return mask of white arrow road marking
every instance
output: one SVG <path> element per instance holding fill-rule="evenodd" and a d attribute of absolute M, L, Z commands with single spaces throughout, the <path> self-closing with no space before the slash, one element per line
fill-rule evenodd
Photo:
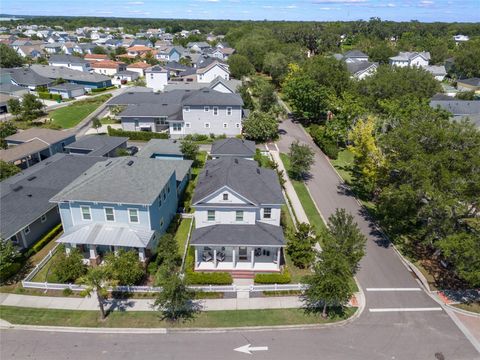
<path fill-rule="evenodd" d="M 366 288 L 366 291 L 369 292 L 379 292 L 396 291 L 422 291 L 422 289 L 420 288 Z"/>
<path fill-rule="evenodd" d="M 426 307 L 424 308 L 370 308 L 369 311 L 372 312 L 412 312 L 431 311 L 440 311 L 444 310 L 440 307 Z"/>
<path fill-rule="evenodd" d="M 236 351 L 247 354 L 252 354 L 252 351 L 267 351 L 268 349 L 268 347 L 266 346 L 262 346 L 252 347 L 251 344 L 248 344 L 234 349 L 235 352 Z"/>

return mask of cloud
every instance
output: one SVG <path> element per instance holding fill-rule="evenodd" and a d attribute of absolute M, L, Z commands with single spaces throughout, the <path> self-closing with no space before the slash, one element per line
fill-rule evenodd
<path fill-rule="evenodd" d="M 335 10 L 340 10 L 340 8 L 326 7 L 321 7 L 318 9 L 326 11 Z"/>
<path fill-rule="evenodd" d="M 144 5 L 144 2 L 142 1 L 134 1 L 130 2 L 127 2 L 128 5 Z"/>
<path fill-rule="evenodd" d="M 293 9 L 297 8 L 297 6 L 293 4 L 291 5 L 286 6 L 287 9 Z"/>
<path fill-rule="evenodd" d="M 424 0 L 420 1 L 420 6 L 422 7 L 426 7 L 434 5 L 434 1 L 430 0 Z"/>

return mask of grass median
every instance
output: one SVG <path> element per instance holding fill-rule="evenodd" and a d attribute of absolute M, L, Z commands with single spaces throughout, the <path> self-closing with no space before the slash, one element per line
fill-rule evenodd
<path fill-rule="evenodd" d="M 340 321 L 348 318 L 354 314 L 356 308 L 346 308 L 342 314 L 332 314 L 328 319 L 322 319 L 321 316 L 307 315 L 300 309 L 278 309 L 215 311 L 201 312 L 194 320 L 176 324 L 161 320 L 155 312 L 139 311 L 113 312 L 103 321 L 99 320 L 99 311 L 61 310 L 0 306 L 0 317 L 12 324 L 79 327 L 154 328 L 158 327 L 181 328 L 205 328 L 228 327 L 261 326 L 295 325 L 308 324 L 322 324 Z"/>

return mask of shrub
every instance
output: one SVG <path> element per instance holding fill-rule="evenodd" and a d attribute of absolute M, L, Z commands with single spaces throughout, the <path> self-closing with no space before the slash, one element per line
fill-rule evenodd
<path fill-rule="evenodd" d="M 198 141 L 198 142 L 202 141 L 206 141 L 210 139 L 209 138 L 207 135 L 201 134 L 189 134 L 184 137 L 185 140 Z"/>
<path fill-rule="evenodd" d="M 145 274 L 145 271 L 136 251 L 131 250 L 127 251 L 122 249 L 116 254 L 112 252 L 107 254 L 105 257 L 105 269 L 112 279 L 118 282 L 118 285 L 128 286 L 137 284 L 142 279 Z"/>
<path fill-rule="evenodd" d="M 117 88 L 117 87 L 113 85 L 109 87 L 99 88 L 92 88 L 91 91 L 93 93 L 97 93 L 106 91 L 111 90 Z"/>
<path fill-rule="evenodd" d="M 233 280 L 230 273 L 222 272 L 212 272 L 208 273 L 198 272 L 194 272 L 194 248 L 190 246 L 187 256 L 185 264 L 185 273 L 186 283 L 190 285 L 228 285 L 232 284 Z"/>
<path fill-rule="evenodd" d="M 69 288 L 65 288 L 62 292 L 64 296 L 68 297 L 69 296 L 73 294 L 73 291 Z"/>
<path fill-rule="evenodd" d="M 286 284 L 291 282 L 291 277 L 289 273 L 288 269 L 284 268 L 286 269 L 281 273 L 275 273 L 257 274 L 255 275 L 254 282 L 258 284 Z"/>
<path fill-rule="evenodd" d="M 168 139 L 169 137 L 167 133 L 162 133 L 135 131 L 126 131 L 119 129 L 114 129 L 110 126 L 108 126 L 108 135 L 111 136 L 129 137 L 131 141 L 132 140 L 148 141 L 152 139 Z"/>
<path fill-rule="evenodd" d="M 83 263 L 83 257 L 78 249 L 72 249 L 69 255 L 66 254 L 63 246 L 61 246 L 58 251 L 60 252 L 59 256 L 56 260 L 52 265 L 52 270 L 53 274 L 56 278 L 56 280 L 62 283 L 73 283 L 80 277 L 86 273 L 86 267 Z"/>
<path fill-rule="evenodd" d="M 326 133 L 325 127 L 316 125 L 312 125 L 309 129 L 310 134 L 316 144 L 328 157 L 335 160 L 338 156 L 339 149 L 336 141 L 327 136 Z"/>
<path fill-rule="evenodd" d="M 59 224 L 49 231 L 46 235 L 33 245 L 33 247 L 27 251 L 26 256 L 29 257 L 37 253 L 47 244 L 59 234 L 62 230 L 62 226 L 63 225 Z"/>
<path fill-rule="evenodd" d="M 41 99 L 53 100 L 58 101 L 62 101 L 62 96 L 59 94 L 54 94 L 47 92 L 38 92 L 38 97 Z"/>

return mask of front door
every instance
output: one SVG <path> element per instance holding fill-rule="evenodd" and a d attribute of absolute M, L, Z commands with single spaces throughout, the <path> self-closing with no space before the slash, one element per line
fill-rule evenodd
<path fill-rule="evenodd" d="M 247 247 L 239 247 L 239 260 L 247 260 Z"/>

